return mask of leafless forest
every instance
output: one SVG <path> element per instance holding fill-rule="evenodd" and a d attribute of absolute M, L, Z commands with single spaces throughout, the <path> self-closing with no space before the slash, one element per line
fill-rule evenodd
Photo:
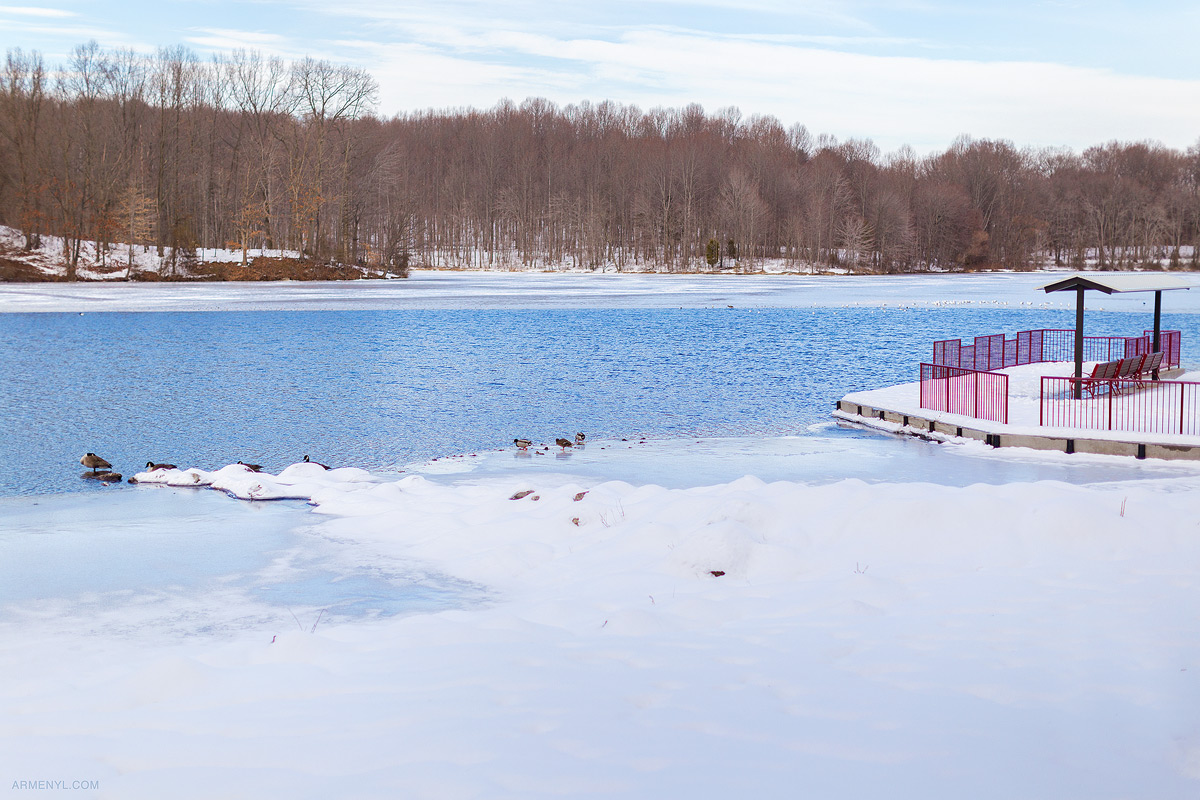
<path fill-rule="evenodd" d="M 1083 151 L 1019 149 L 1009 142 L 961 138 L 944 153 L 923 157 L 906 148 L 886 156 L 869 140 L 838 141 L 764 116 L 744 117 L 734 108 L 707 113 L 700 107 L 645 110 L 610 102 L 559 107 L 545 100 L 503 101 L 490 110 L 457 109 L 415 112 L 384 119 L 375 110 L 376 85 L 365 71 L 310 59 L 289 63 L 242 50 L 205 62 L 180 47 L 149 57 L 125 50 L 105 51 L 93 43 L 77 47 L 68 63 L 50 69 L 38 54 L 9 50 L 0 77 L 0 222 L 22 231 L 28 248 L 47 235 L 63 237 L 67 275 L 72 278 L 81 241 L 158 247 L 168 271 L 185 270 L 197 248 L 288 248 L 319 262 L 472 268 L 514 265 L 685 271 L 731 269 L 752 271 L 780 263 L 802 271 L 835 267 L 864 272 L 1017 268 L 1056 264 L 1117 269 L 1164 263 L 1173 268 L 1196 269 L 1200 210 L 1200 143 L 1183 152 L 1149 142 L 1102 144 Z"/>

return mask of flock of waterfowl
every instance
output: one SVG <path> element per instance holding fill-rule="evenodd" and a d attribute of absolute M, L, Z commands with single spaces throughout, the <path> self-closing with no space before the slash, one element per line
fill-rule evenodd
<path fill-rule="evenodd" d="M 564 452 L 568 447 L 582 446 L 585 444 L 586 436 L 584 432 L 577 432 L 573 442 L 565 438 L 556 438 L 555 442 Z M 520 451 L 526 451 L 533 444 L 532 440 L 524 438 L 514 438 L 513 443 Z M 544 449 L 549 449 L 548 445 Z"/>
<path fill-rule="evenodd" d="M 83 474 L 82 478 L 95 479 L 105 484 L 120 483 L 123 477 L 120 473 L 112 471 L 112 463 L 90 451 L 80 458 L 80 463 L 90 471 Z M 556 438 L 554 443 L 564 451 L 568 448 L 584 446 L 586 439 L 585 433 L 577 431 L 573 441 L 565 438 Z M 145 467 L 146 471 L 178 469 L 177 465 L 148 461 Z M 524 438 L 517 438 L 512 441 L 520 451 L 526 451 L 534 444 L 532 440 Z M 261 471 L 262 465 L 249 463 L 240 460 L 235 462 L 253 472 Z M 312 464 L 326 470 L 330 469 L 327 465 L 312 461 L 308 455 L 304 455 L 303 462 Z M 135 482 L 135 478 L 130 477 L 129 482 Z M 548 450 L 549 446 L 544 444 L 544 449 Z"/>
<path fill-rule="evenodd" d="M 89 451 L 80 460 L 80 464 L 92 471 L 83 474 L 82 478 L 94 479 L 106 484 L 121 482 L 123 476 L 119 473 L 112 471 L 112 465 L 109 461 Z M 147 461 L 145 471 L 167 470 L 178 469 L 175 464 Z M 240 460 L 236 463 L 254 472 L 261 472 L 261 465 L 244 462 Z M 310 460 L 309 456 L 305 455 L 302 461 L 328 470 L 329 466 Z M 130 477 L 129 482 L 135 482 L 134 478 Z"/>

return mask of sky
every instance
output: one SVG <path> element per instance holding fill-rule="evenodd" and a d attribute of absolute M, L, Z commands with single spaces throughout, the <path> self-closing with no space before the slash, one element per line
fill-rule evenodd
<path fill-rule="evenodd" d="M 813 135 L 872 140 L 886 153 L 908 144 L 921 154 L 945 150 L 958 136 L 1009 140 L 1019 147 L 1066 147 L 1077 151 L 1110 141 L 1154 141 L 1180 150 L 1200 143 L 1200 71 L 1191 40 L 1200 28 L 1200 4 L 1193 0 L 949 2 L 942 0 L 657 0 L 576 3 L 541 0 L 412 2 L 367 0 L 191 0 L 152 3 L 109 0 L 59 0 L 41 5 L 0 6 L 0 47 L 39 51 L 51 67 L 65 63 L 74 47 L 93 39 L 105 48 L 126 47 L 150 53 L 163 46 L 185 45 L 202 57 L 243 47 L 290 59 L 309 56 L 365 68 L 380 82 L 379 116 L 432 108 L 493 107 L 500 99 L 546 98 L 560 105 L 607 100 L 648 108 L 699 103 L 709 112 L 734 105 L 744 116 L 774 115 L 786 126 L 803 123 Z"/>

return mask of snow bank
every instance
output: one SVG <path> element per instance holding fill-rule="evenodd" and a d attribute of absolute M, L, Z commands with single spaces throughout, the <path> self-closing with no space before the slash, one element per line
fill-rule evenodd
<path fill-rule="evenodd" d="M 137 473 L 129 481 L 133 483 L 189 488 L 209 488 L 222 491 L 233 497 L 244 500 L 270 500 L 293 499 L 311 500 L 325 489 L 333 487 L 359 486 L 364 483 L 373 483 L 379 480 L 365 470 L 354 468 L 327 469 L 315 463 L 304 462 L 291 465 L 277 475 L 256 471 L 241 463 L 230 465 L 211 472 L 196 468 L 178 469 L 162 469 Z"/>
<path fill-rule="evenodd" d="M 127 280 L 129 268 L 136 272 L 161 272 L 171 257 L 171 248 L 165 248 L 165 255 L 160 256 L 156 246 L 141 244 L 130 245 L 115 241 L 103 249 L 96 241 L 81 241 L 77 273 L 80 279 L 91 281 Z M 16 260 L 26 263 L 48 275 L 66 275 L 66 240 L 57 236 L 42 234 L 40 246 L 30 251 L 24 251 L 25 236 L 20 230 L 0 225 L 0 251 L 6 251 Z M 200 248 L 195 251 L 197 263 L 241 263 L 242 250 L 227 248 Z M 262 257 L 285 258 L 300 258 L 300 252 L 280 249 L 249 248 L 246 255 L 247 259 Z"/>
<path fill-rule="evenodd" d="M 739 797 L 1194 797 L 1200 788 L 1200 639 L 1194 587 L 1200 583 L 1200 479 L 1195 477 L 1086 487 L 1053 482 L 956 487 L 843 480 L 820 486 L 748 477 L 708 487 L 678 488 L 519 471 L 451 484 L 416 474 L 390 482 L 316 472 L 309 466 L 268 476 L 232 469 L 159 474 L 161 483 L 187 476 L 245 497 L 252 482 L 266 494 L 308 495 L 323 520 L 312 532 L 329 541 L 354 541 L 366 563 L 414 564 L 488 587 L 488 604 L 353 624 L 251 627 L 233 638 L 171 637 L 151 629 L 127 636 L 89 635 L 90 618 L 43 613 L 0 624 L 0 775 L 98 780 L 97 797 L 178 797 Z"/>

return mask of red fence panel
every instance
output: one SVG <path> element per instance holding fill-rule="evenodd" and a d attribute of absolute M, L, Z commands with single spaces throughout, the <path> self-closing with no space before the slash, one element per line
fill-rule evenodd
<path fill-rule="evenodd" d="M 963 346 L 960 339 L 934 342 L 933 364 L 953 366 L 984 371 L 1033 363 L 1074 360 L 1075 331 L 1068 329 L 1046 329 L 1018 332 L 1012 340 L 1002 334 L 976 336 L 972 345 Z M 1151 331 L 1137 337 L 1107 336 L 1084 337 L 1084 360 L 1099 362 L 1116 360 L 1146 354 L 1152 347 Z M 1181 335 L 1179 331 L 1161 331 L 1160 348 L 1164 353 L 1164 368 L 1178 366 L 1180 362 Z"/>
<path fill-rule="evenodd" d="M 1066 330 L 1051 329 L 1042 331 L 1043 335 L 1042 361 L 1069 361 L 1074 359 L 1074 330 Z"/>
<path fill-rule="evenodd" d="M 994 334 L 996 335 L 979 336 L 975 337 L 974 342 L 975 362 L 973 368 L 978 370 L 985 371 L 1003 368 L 1004 364 L 1005 340 L 1004 334 Z"/>
<path fill-rule="evenodd" d="M 1180 366 L 1181 332 L 1176 330 L 1168 331 L 1160 331 L 1160 344 L 1159 348 L 1164 354 L 1162 365 L 1164 369 Z M 1145 337 L 1152 341 L 1153 331 L 1145 331 Z"/>
<path fill-rule="evenodd" d="M 1200 383 L 1192 382 L 1139 380 L 1135 379 L 1099 380 L 1044 376 L 1041 383 L 1040 416 L 1042 426 L 1149 433 L 1200 435 Z M 1076 385 L 1080 387 L 1081 399 L 1073 399 Z"/>
<path fill-rule="evenodd" d="M 1018 332 L 1012 340 L 1001 334 L 978 336 L 966 347 L 959 339 L 934 342 L 934 363 L 921 365 L 920 405 L 924 408 L 1004 423 L 1008 421 L 1008 375 L 991 371 L 1022 364 L 1074 360 L 1075 330 L 1046 329 Z M 1098 381 L 1068 377 L 1042 377 L 1039 415 L 1042 426 L 1137 432 L 1200 435 L 1200 383 L 1125 379 Z M 1149 354 L 1153 346 L 1152 331 L 1140 336 L 1083 337 L 1084 361 L 1105 362 Z M 1180 366 L 1181 331 L 1160 331 L 1160 350 L 1164 353 L 1162 369 Z"/>
<path fill-rule="evenodd" d="M 1004 342 L 1004 358 L 1003 367 L 1015 366 L 1021 363 L 1019 359 L 1019 342 L 1015 339 L 1011 339 Z"/>
<path fill-rule="evenodd" d="M 925 409 L 943 411 L 1007 424 L 1008 419 L 1008 376 L 1004 374 L 944 365 L 921 364 L 920 406 Z"/>
<path fill-rule="evenodd" d="M 934 350 L 933 363 L 951 366 L 960 366 L 961 354 L 961 339 L 934 341 Z"/>
<path fill-rule="evenodd" d="M 1017 352 L 1016 365 L 1024 365 L 1043 361 L 1042 352 L 1043 330 L 1017 332 L 1016 345 Z"/>

